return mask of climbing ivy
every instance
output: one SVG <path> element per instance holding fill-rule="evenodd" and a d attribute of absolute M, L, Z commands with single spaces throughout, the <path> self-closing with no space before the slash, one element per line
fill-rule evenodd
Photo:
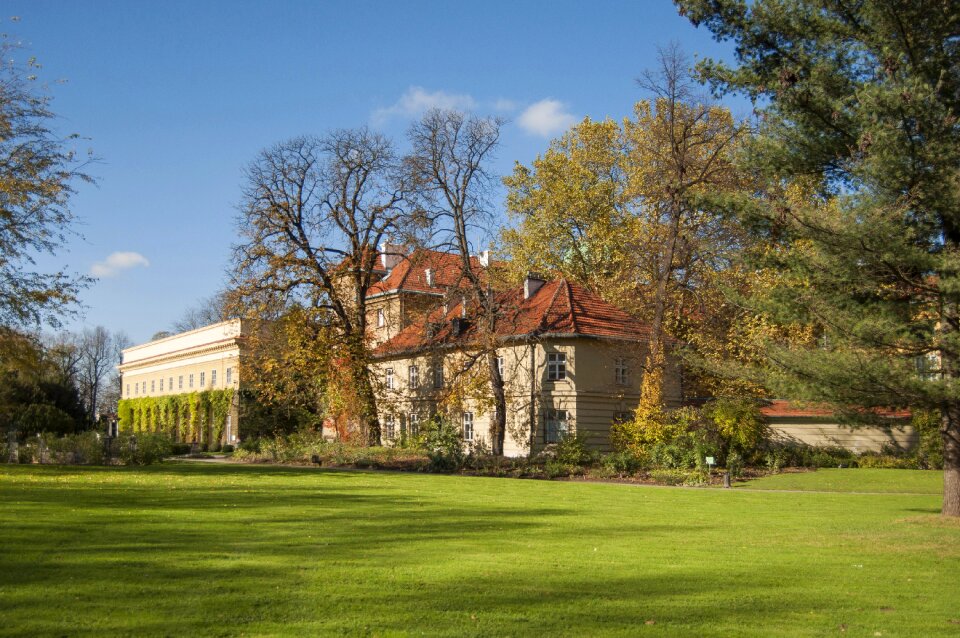
<path fill-rule="evenodd" d="M 123 432 L 139 433 L 143 432 L 164 433 L 178 440 L 200 443 L 218 443 L 222 439 L 226 420 L 233 400 L 234 389 L 222 389 L 163 396 L 121 399 L 118 406 L 119 426 Z"/>

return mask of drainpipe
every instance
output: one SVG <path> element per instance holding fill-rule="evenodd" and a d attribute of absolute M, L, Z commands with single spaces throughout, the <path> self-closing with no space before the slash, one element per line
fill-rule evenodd
<path fill-rule="evenodd" d="M 531 363 L 529 406 L 529 457 L 534 456 L 534 446 L 536 427 L 536 343 L 530 343 L 530 365 Z"/>

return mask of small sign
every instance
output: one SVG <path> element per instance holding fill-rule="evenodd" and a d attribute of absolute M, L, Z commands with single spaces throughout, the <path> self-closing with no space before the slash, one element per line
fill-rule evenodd
<path fill-rule="evenodd" d="M 714 457 L 710 456 L 706 457 L 705 458 L 706 464 L 709 465 L 714 465 L 715 461 Z"/>

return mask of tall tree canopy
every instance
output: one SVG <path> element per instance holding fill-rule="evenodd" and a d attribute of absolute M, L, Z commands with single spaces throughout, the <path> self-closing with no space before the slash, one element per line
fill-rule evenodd
<path fill-rule="evenodd" d="M 947 0 L 917 2 L 816 0 L 792 1 L 678 0 L 681 13 L 735 44 L 736 66 L 706 59 L 699 68 L 717 92 L 742 92 L 757 101 L 763 133 L 750 147 L 743 160 L 780 186 L 781 193 L 733 202 L 734 208 L 772 248 L 765 252 L 766 264 L 784 273 L 782 285 L 774 286 L 760 308 L 781 322 L 808 322 L 821 326 L 820 348 L 794 348 L 771 342 L 768 352 L 776 366 L 768 381 L 797 394 L 850 406 L 902 406 L 940 410 L 945 453 L 944 515 L 960 516 L 960 4 Z"/>
<path fill-rule="evenodd" d="M 380 429 L 368 358 L 366 304 L 367 293 L 373 282 L 379 245 L 390 236 L 402 233 L 407 219 L 402 205 L 407 193 L 403 170 L 392 143 L 381 135 L 364 129 L 335 131 L 323 137 L 299 137 L 262 151 L 247 169 L 239 220 L 241 241 L 234 250 L 235 289 L 252 316 L 276 316 L 291 308 L 302 307 L 311 318 L 322 314 L 330 324 L 335 339 L 330 355 L 349 373 L 350 385 L 356 394 L 357 418 L 371 445 L 380 443 Z"/>
<path fill-rule="evenodd" d="M 509 211 L 518 224 L 504 235 L 508 248 L 519 267 L 558 271 L 593 288 L 610 301 L 650 323 L 651 331 L 644 362 L 643 403 L 656 412 L 663 407 L 664 346 L 668 337 L 684 338 L 694 324 L 702 327 L 718 308 L 716 301 L 719 274 L 732 272 L 742 233 L 708 205 L 708 197 L 724 191 L 740 192 L 747 181 L 732 163 L 745 131 L 729 112 L 696 93 L 685 57 L 675 48 L 662 51 L 659 68 L 644 76 L 641 82 L 655 97 L 637 103 L 634 116 L 621 122 L 584 120 L 561 138 L 529 167 L 519 165 L 507 180 Z"/>
<path fill-rule="evenodd" d="M 54 133 L 50 125 L 54 115 L 50 109 L 50 98 L 35 85 L 35 61 L 31 58 L 25 65 L 17 62 L 17 47 L 0 35 L 0 162 L 0 324 L 10 326 L 34 325 L 43 321 L 57 325 L 58 316 L 76 302 L 78 292 L 90 281 L 86 278 L 62 272 L 47 273 L 35 271 L 35 258 L 41 254 L 53 254 L 62 246 L 71 230 L 74 217 L 68 205 L 77 180 L 90 180 L 83 172 L 68 144 L 75 136 L 64 139 Z"/>

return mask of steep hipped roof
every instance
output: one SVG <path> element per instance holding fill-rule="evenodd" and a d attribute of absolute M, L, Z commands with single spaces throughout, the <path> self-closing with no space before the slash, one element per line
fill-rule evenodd
<path fill-rule="evenodd" d="M 457 254 L 421 249 L 417 249 L 411 254 L 400 259 L 384 278 L 370 287 L 368 294 L 374 295 L 400 291 L 440 294 L 452 287 L 459 287 L 463 282 L 461 259 Z M 476 257 L 470 256 L 471 264 L 474 271 L 481 275 L 484 269 Z M 431 270 L 432 282 L 428 283 L 426 271 Z"/>
<path fill-rule="evenodd" d="M 649 329 L 635 318 L 606 302 L 590 290 L 563 278 L 545 283 L 533 294 L 525 300 L 523 286 L 500 294 L 497 300 L 501 309 L 495 325 L 495 333 L 502 338 L 536 336 L 592 337 L 641 341 L 649 337 Z M 375 354 L 382 356 L 445 346 L 469 343 L 478 336 L 474 312 L 463 313 L 462 304 L 458 304 L 444 313 L 442 309 L 435 311 L 427 318 L 412 324 L 376 349 Z M 468 318 L 458 331 L 454 325 L 464 313 Z"/>

